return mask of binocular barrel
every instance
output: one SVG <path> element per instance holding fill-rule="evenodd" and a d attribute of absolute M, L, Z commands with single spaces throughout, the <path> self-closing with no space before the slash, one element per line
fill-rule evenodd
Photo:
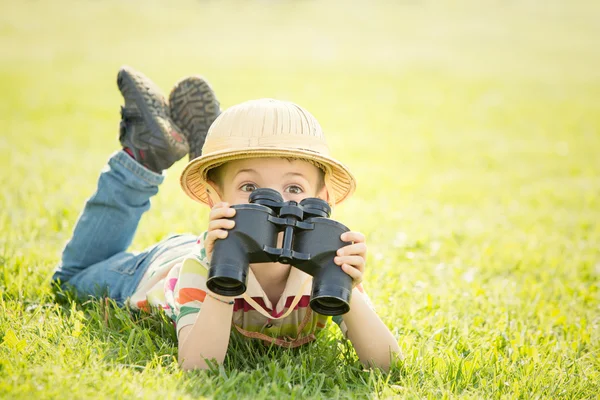
<path fill-rule="evenodd" d="M 245 293 L 249 263 L 268 262 L 272 260 L 263 250 L 264 245 L 275 247 L 277 243 L 278 226 L 267 222 L 268 215 L 274 215 L 273 211 L 266 207 L 253 204 L 246 204 L 233 206 L 236 210 L 235 220 L 235 227 L 229 231 L 227 238 L 215 241 L 206 287 L 215 293 L 226 296 L 235 296 Z"/>
<path fill-rule="evenodd" d="M 343 225 L 328 218 L 331 210 L 325 201 L 315 198 L 308 198 L 298 203 L 291 201 L 285 203 L 277 191 L 270 189 L 256 189 L 250 196 L 250 204 L 233 205 L 237 212 L 233 218 L 235 225 L 226 238 L 215 242 L 207 283 L 207 287 L 215 293 L 227 296 L 235 296 L 246 292 L 247 275 L 250 263 L 278 262 L 291 265 L 314 277 L 310 305 L 314 311 L 324 315 L 339 315 L 348 312 L 351 295 L 352 280 L 333 260 L 338 249 L 347 244 L 340 239 L 341 234 L 349 229 Z M 283 232 L 283 240 L 282 247 L 276 247 L 279 232 Z"/>

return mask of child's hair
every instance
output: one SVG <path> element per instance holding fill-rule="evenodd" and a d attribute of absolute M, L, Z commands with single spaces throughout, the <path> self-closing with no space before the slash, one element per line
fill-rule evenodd
<path fill-rule="evenodd" d="M 295 161 L 304 161 L 309 163 L 317 167 L 319 172 L 318 181 L 316 189 L 316 193 L 320 192 L 325 185 L 325 167 L 321 165 L 313 160 L 310 160 L 299 157 L 279 157 L 290 162 Z M 206 173 L 206 179 L 216 184 L 218 188 L 222 191 L 223 190 L 222 167 L 227 163 L 224 163 L 210 169 Z"/>

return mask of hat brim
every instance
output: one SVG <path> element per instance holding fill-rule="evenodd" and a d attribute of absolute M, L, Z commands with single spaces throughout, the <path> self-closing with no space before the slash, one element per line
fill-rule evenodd
<path fill-rule="evenodd" d="M 339 204 L 349 197 L 354 191 L 356 187 L 356 180 L 348 168 L 334 158 L 313 152 L 309 150 L 260 147 L 248 149 L 233 149 L 214 152 L 199 157 L 190 161 L 183 171 L 180 178 L 181 186 L 186 194 L 195 201 L 209 205 L 209 199 L 206 189 L 208 185 L 206 177 L 209 170 L 229 161 L 252 158 L 284 157 L 304 159 L 318 163 L 325 168 L 325 183 L 330 194 L 334 200 L 333 204 Z"/>

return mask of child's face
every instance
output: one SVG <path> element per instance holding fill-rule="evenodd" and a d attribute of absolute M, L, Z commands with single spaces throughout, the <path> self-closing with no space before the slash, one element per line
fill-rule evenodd
<path fill-rule="evenodd" d="M 252 159 L 235 160 L 227 163 L 221 167 L 219 172 L 220 188 L 213 184 L 213 189 L 219 193 L 221 200 L 231 204 L 229 205 L 248 203 L 249 196 L 252 191 L 259 188 L 270 188 L 278 191 L 283 197 L 285 201 L 293 200 L 298 202 L 305 198 L 312 197 L 317 197 L 327 200 L 327 192 L 325 186 L 321 185 L 320 170 L 308 162 L 300 160 L 288 160 L 280 158 L 256 158 Z"/>

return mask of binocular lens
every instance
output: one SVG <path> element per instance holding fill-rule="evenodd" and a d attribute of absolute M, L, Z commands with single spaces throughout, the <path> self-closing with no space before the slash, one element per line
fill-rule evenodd
<path fill-rule="evenodd" d="M 224 277 L 216 277 L 207 281 L 207 287 L 212 291 L 220 295 L 227 296 L 235 296 L 240 294 L 244 292 L 245 290 L 244 284 L 235 279 Z"/>
<path fill-rule="evenodd" d="M 313 299 L 310 303 L 311 308 L 316 312 L 323 315 L 329 316 L 333 316 L 347 313 L 350 309 L 348 303 L 340 299 L 332 297 L 321 297 L 319 298 Z"/>

